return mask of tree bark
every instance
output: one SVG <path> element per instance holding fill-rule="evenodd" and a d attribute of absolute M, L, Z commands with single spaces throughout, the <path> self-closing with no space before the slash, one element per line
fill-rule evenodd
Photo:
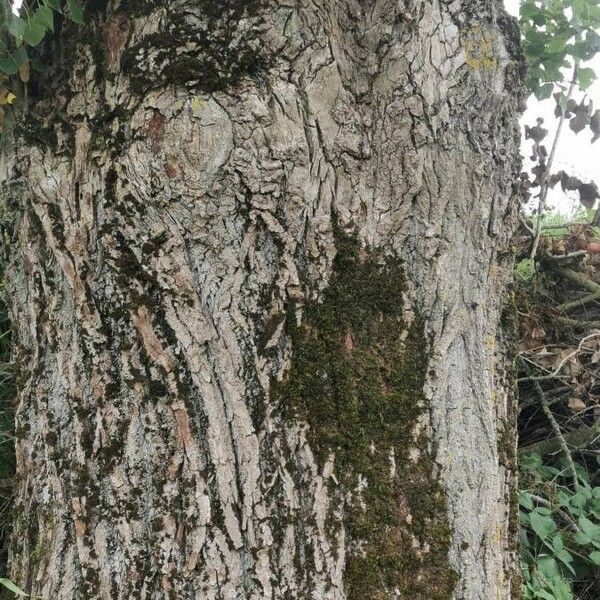
<path fill-rule="evenodd" d="M 12 578 L 29 592 L 49 599 L 264 598 L 459 600 L 509 599 L 516 596 L 514 512 L 514 410 L 506 339 L 500 326 L 504 293 L 512 268 L 510 242 L 516 207 L 513 188 L 520 167 L 518 122 L 522 97 L 518 34 L 498 1 L 230 0 L 90 1 L 85 26 L 64 25 L 54 38 L 53 66 L 32 86 L 30 108 L 2 159 L 2 199 L 12 220 L 4 226 L 12 238 L 7 281 L 20 366 L 15 523 L 10 561 Z"/>

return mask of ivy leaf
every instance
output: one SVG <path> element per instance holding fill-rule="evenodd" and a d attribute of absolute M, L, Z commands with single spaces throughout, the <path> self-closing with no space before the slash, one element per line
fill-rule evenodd
<path fill-rule="evenodd" d="M 538 143 L 542 141 L 548 134 L 548 130 L 542 127 L 541 126 L 544 121 L 538 121 L 538 124 L 536 126 L 532 127 L 525 125 L 525 135 L 526 139 L 531 139 Z"/>
<path fill-rule="evenodd" d="M 582 90 L 587 90 L 596 79 L 596 74 L 592 68 L 587 67 L 579 69 L 579 85 Z"/>
<path fill-rule="evenodd" d="M 72 21 L 79 24 L 84 24 L 84 14 L 82 6 L 78 0 L 67 0 L 68 7 L 69 11 L 69 15 Z"/>
<path fill-rule="evenodd" d="M 7 21 L 7 28 L 10 34 L 18 41 L 22 41 L 25 32 L 26 26 L 26 22 L 20 17 L 16 15 L 12 15 Z"/>
<path fill-rule="evenodd" d="M 583 516 L 579 518 L 579 525 L 582 532 L 596 545 L 600 545 L 600 526 L 594 523 L 585 517 Z"/>
<path fill-rule="evenodd" d="M 44 6 L 40 6 L 34 15 L 33 19 L 37 21 L 44 26 L 47 30 L 54 30 L 54 14 L 51 8 Z"/>
<path fill-rule="evenodd" d="M 61 8 L 61 4 L 60 0 L 44 0 L 45 5 L 59 12 Z"/>
<path fill-rule="evenodd" d="M 543 462 L 541 457 L 538 453 L 532 452 L 522 456 L 520 460 L 521 466 L 527 468 L 532 469 L 536 469 L 541 466 L 542 466 Z M 598 461 L 600 465 L 600 454 L 599 456 Z"/>
<path fill-rule="evenodd" d="M 555 557 L 562 562 L 567 569 L 575 576 L 575 572 L 571 564 L 573 561 L 573 556 L 564 548 L 564 544 L 563 539 L 560 533 L 557 533 L 552 539 L 552 545 L 551 547 Z"/>
<path fill-rule="evenodd" d="M 592 138 L 591 143 L 593 143 L 600 138 L 600 109 L 596 110 L 590 120 L 590 128 L 594 134 Z"/>
<path fill-rule="evenodd" d="M 530 494 L 524 491 L 520 490 L 519 493 L 519 505 L 528 510 L 534 510 L 534 505 Z"/>
<path fill-rule="evenodd" d="M 540 573 L 545 577 L 549 579 L 553 579 L 560 576 L 560 571 L 556 560 L 552 557 L 545 555 L 541 555 L 538 560 L 538 565 Z"/>
<path fill-rule="evenodd" d="M 521 5 L 520 10 L 520 15 L 521 19 L 526 19 L 531 20 L 540 14 L 540 9 L 536 6 L 532 0 L 527 0 Z"/>
<path fill-rule="evenodd" d="M 535 92 L 535 95 L 538 100 L 543 100 L 547 99 L 551 97 L 554 86 L 552 83 L 546 83 L 538 88 Z"/>
<path fill-rule="evenodd" d="M 44 37 L 46 33 L 47 29 L 43 24 L 36 19 L 32 17 L 27 23 L 26 28 L 24 34 L 24 39 L 27 44 L 34 47 L 40 44 Z"/>
<path fill-rule="evenodd" d="M 593 107 L 591 102 L 586 105 L 584 98 L 579 105 L 576 105 L 572 111 L 574 115 L 569 124 L 570 129 L 576 133 L 578 133 L 590 124 Z"/>
<path fill-rule="evenodd" d="M 19 70 L 22 64 L 23 64 L 29 59 L 25 50 L 21 45 L 14 53 L 4 53 L 0 55 L 0 71 L 8 75 L 15 75 Z"/>
<path fill-rule="evenodd" d="M 578 191 L 580 202 L 587 208 L 592 208 L 597 200 L 600 196 L 597 185 L 592 181 L 588 182 L 584 182 L 578 178 L 570 175 L 563 170 L 554 174 L 549 177 L 549 184 L 552 189 L 560 180 L 562 191 Z M 586 488 L 582 488 L 579 492 L 571 497 L 570 503 L 571 507 L 578 508 L 584 508 L 591 496 L 591 491 Z"/>
<path fill-rule="evenodd" d="M 578 532 L 573 536 L 573 540 L 579 545 L 581 546 L 585 546 L 591 544 L 592 542 L 591 538 L 589 536 L 582 532 Z"/>
<path fill-rule="evenodd" d="M 541 514 L 540 513 L 538 508 L 530 513 L 530 525 L 534 532 L 543 540 L 556 531 L 557 527 L 552 517 Z"/>

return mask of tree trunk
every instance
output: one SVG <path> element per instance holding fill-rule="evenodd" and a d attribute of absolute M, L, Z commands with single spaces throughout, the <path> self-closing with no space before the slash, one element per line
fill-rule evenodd
<path fill-rule="evenodd" d="M 517 123 L 522 99 L 518 34 L 497 0 L 276 0 L 119 0 L 89 3 L 85 26 L 65 25 L 56 34 L 51 66 L 31 88 L 29 111 L 2 160 L 3 198 L 11 217 L 12 241 L 7 283 L 20 366 L 17 442 L 18 474 L 10 576 L 27 591 L 48 599 L 319 599 L 492 600 L 513 598 L 520 585 L 514 571 L 514 408 L 501 321 L 504 289 L 511 273 L 510 237 L 516 208 L 513 187 L 519 168 Z"/>

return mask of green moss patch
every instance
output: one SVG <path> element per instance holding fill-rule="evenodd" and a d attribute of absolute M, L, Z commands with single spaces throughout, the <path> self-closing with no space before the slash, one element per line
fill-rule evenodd
<path fill-rule="evenodd" d="M 349 540 L 346 573 L 346 591 L 350 600 L 390 598 L 397 595 L 414 600 L 442 600 L 450 598 L 457 579 L 447 560 L 451 534 L 447 518 L 444 494 L 436 475 L 436 466 L 423 433 L 416 433 L 420 419 L 428 411 L 423 389 L 427 357 L 427 348 L 422 320 L 415 318 L 409 327 L 402 319 L 404 276 L 400 259 L 380 257 L 363 249 L 355 237 L 337 233 L 338 250 L 330 283 L 320 302 L 305 307 L 301 326 L 290 326 L 294 351 L 292 365 L 284 382 L 274 385 L 274 398 L 281 403 L 286 418 L 305 420 L 310 426 L 309 440 L 321 467 L 331 453 L 335 453 L 335 478 L 329 481 L 331 496 L 339 499 Z"/>

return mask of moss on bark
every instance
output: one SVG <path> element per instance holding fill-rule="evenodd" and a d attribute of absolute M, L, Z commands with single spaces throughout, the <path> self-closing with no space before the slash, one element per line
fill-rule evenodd
<path fill-rule="evenodd" d="M 294 350 L 291 369 L 283 383 L 274 386 L 274 394 L 287 417 L 305 420 L 310 426 L 309 441 L 321 467 L 331 454 L 335 454 L 335 478 L 329 480 L 331 496 L 340 498 L 342 519 L 349 539 L 345 579 L 348 598 L 355 600 L 401 597 L 413 600 L 442 600 L 450 598 L 457 579 L 447 560 L 451 536 L 443 490 L 440 486 L 423 422 L 428 409 L 423 390 L 427 358 L 427 347 L 422 320 L 417 317 L 408 325 L 403 317 L 404 275 L 400 259 L 384 258 L 365 251 L 356 238 L 337 232 L 338 251 L 330 283 L 320 302 L 305 307 L 302 325 L 290 327 Z"/>

